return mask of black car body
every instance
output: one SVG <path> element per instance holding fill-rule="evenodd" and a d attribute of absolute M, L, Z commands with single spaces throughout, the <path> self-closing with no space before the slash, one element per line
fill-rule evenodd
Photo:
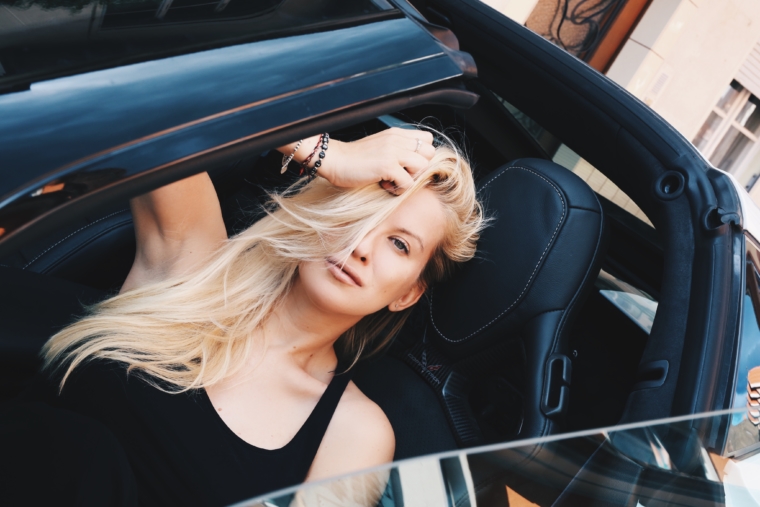
<path fill-rule="evenodd" d="M 711 167 L 689 142 L 641 102 L 588 66 L 476 0 L 325 2 L 282 1 L 262 2 L 255 8 L 242 2 L 84 2 L 0 1 L 8 12 L 46 14 L 38 27 L 10 31 L 0 39 L 0 260 L 8 271 L 29 273 L 44 293 L 55 293 L 58 282 L 79 284 L 84 302 L 118 288 L 129 266 L 134 247 L 127 199 L 202 170 L 213 173 L 231 234 L 239 227 L 235 213 L 243 205 L 235 192 L 252 178 L 255 189 L 282 184 L 275 176 L 250 170 L 271 148 L 317 132 L 331 131 L 350 139 L 402 119 L 415 122 L 435 117 L 434 127 L 459 130 L 480 179 L 506 162 L 524 157 L 552 159 L 560 146 L 567 146 L 619 187 L 646 214 L 651 226 L 602 197 L 610 240 L 601 267 L 610 276 L 656 301 L 656 316 L 650 330 L 626 331 L 617 327 L 631 316 L 597 301 L 579 314 L 567 354 L 573 368 L 569 405 L 550 433 L 728 409 L 742 400 L 751 340 L 741 319 L 758 311 L 757 273 L 760 221 L 757 209 L 728 175 Z M 4 329 L 0 329 L 3 394 L 6 399 L 21 391 L 39 364 L 35 356 L 43 341 L 77 312 L 40 292 L 26 298 L 5 286 L 2 291 Z M 695 420 L 693 430 L 716 452 L 735 456 L 757 449 L 757 441 L 731 447 L 731 423 Z M 525 435 L 489 436 L 488 443 Z"/>

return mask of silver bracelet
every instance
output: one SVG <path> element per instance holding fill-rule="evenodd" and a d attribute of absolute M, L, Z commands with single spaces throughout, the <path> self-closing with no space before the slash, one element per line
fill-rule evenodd
<path fill-rule="evenodd" d="M 293 159 L 296 153 L 300 147 L 304 139 L 300 139 L 296 145 L 292 153 L 288 156 L 283 155 L 282 160 L 281 174 L 284 174 L 287 170 L 289 164 Z"/>

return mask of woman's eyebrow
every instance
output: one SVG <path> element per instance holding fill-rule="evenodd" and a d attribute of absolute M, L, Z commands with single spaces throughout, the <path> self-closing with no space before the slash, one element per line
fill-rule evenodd
<path fill-rule="evenodd" d="M 404 228 L 398 228 L 397 231 L 410 236 L 417 240 L 419 244 L 421 249 L 424 250 L 424 245 L 422 240 L 419 236 Z"/>

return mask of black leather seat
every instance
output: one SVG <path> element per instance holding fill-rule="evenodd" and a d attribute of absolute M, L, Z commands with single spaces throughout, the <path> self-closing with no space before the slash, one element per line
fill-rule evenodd
<path fill-rule="evenodd" d="M 493 172 L 479 186 L 480 195 L 493 222 L 481 237 L 477 257 L 465 265 L 450 280 L 434 288 L 428 300 L 410 320 L 385 356 L 361 364 L 354 378 L 361 389 L 384 409 L 396 431 L 396 459 L 482 444 L 543 436 L 560 432 L 570 396 L 572 363 L 567 341 L 569 325 L 599 272 L 605 243 L 603 211 L 593 191 L 577 175 L 547 160 L 519 159 Z"/>
<path fill-rule="evenodd" d="M 112 209 L 100 210 L 96 213 L 81 218 L 35 242 L 29 244 L 12 254 L 0 259 L 0 267 L 16 268 L 29 272 L 47 275 L 107 291 L 117 291 L 126 276 L 131 266 L 135 250 L 135 238 L 131 212 L 125 203 Z"/>

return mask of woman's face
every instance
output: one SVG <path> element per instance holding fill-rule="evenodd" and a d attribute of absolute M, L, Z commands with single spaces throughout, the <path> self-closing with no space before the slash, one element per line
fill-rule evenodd
<path fill-rule="evenodd" d="M 445 215 L 440 201 L 432 190 L 422 189 L 402 204 L 384 221 L 364 238 L 342 267 L 333 260 L 303 262 L 299 267 L 298 288 L 304 291 L 310 300 L 323 311 L 361 317 L 371 314 L 387 306 L 392 311 L 400 311 L 414 304 L 425 290 L 419 284 L 419 278 L 432 253 L 443 238 Z"/>

